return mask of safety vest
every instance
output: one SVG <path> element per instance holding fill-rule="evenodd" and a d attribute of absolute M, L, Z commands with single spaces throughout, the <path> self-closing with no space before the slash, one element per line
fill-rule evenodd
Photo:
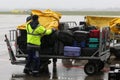
<path fill-rule="evenodd" d="M 46 30 L 43 26 L 39 25 L 34 29 L 31 29 L 33 28 L 29 25 L 31 24 L 27 24 L 26 26 L 27 36 L 27 43 L 28 43 L 39 46 L 41 45 L 41 37 L 44 35 L 48 35 L 52 33 L 52 29 L 50 29 Z"/>

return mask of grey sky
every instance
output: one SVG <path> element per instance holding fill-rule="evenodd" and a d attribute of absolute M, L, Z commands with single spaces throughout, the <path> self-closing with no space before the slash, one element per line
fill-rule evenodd
<path fill-rule="evenodd" d="M 0 10 L 4 10 L 5 9 L 9 10 L 14 9 L 20 9 L 24 8 L 26 9 L 30 8 L 45 9 L 43 8 L 48 9 L 64 9 L 73 10 L 85 8 L 93 8 L 98 9 L 113 8 L 120 8 L 120 0 L 0 0 Z"/>

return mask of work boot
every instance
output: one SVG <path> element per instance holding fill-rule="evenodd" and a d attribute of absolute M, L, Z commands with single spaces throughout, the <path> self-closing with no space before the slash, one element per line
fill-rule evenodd
<path fill-rule="evenodd" d="M 23 72 L 26 74 L 31 74 L 29 72 L 31 71 L 27 68 L 24 68 Z"/>
<path fill-rule="evenodd" d="M 40 75 L 38 71 L 32 71 L 32 76 L 37 77 L 41 76 Z"/>

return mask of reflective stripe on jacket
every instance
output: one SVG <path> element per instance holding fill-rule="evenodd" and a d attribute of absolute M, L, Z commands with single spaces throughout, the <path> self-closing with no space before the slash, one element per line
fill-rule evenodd
<path fill-rule="evenodd" d="M 27 24 L 26 26 L 27 34 L 27 43 L 34 44 L 35 45 L 39 45 L 37 46 L 41 45 L 41 37 L 44 35 L 48 35 L 52 33 L 52 29 L 47 30 L 42 26 L 38 25 L 35 29 L 31 29 L 33 28 L 29 25 L 31 24 Z"/>

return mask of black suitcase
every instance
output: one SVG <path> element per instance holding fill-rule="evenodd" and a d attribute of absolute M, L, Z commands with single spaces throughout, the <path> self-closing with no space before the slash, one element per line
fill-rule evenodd
<path fill-rule="evenodd" d="M 91 56 L 96 52 L 95 56 L 98 56 L 98 48 L 81 48 L 81 55 L 79 56 L 86 56 L 84 57 L 88 56 L 86 57 Z"/>
<path fill-rule="evenodd" d="M 85 31 L 84 31 L 76 30 L 78 31 L 74 31 L 73 34 L 75 40 L 79 42 L 88 40 L 89 34 L 89 32 Z"/>

